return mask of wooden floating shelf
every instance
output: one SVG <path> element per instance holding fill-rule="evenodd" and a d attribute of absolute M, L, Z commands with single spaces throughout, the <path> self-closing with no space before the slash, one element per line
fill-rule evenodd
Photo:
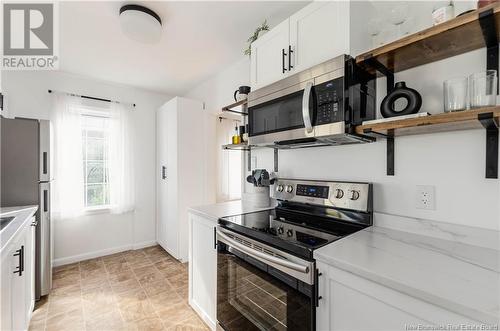
<path fill-rule="evenodd" d="M 249 114 L 246 111 L 247 107 L 247 101 L 246 99 L 234 103 L 224 107 L 222 109 L 223 112 L 229 112 L 245 116 Z M 233 109 L 241 106 L 242 107 L 242 111 L 235 110 Z"/>
<path fill-rule="evenodd" d="M 393 121 L 380 123 L 357 126 L 355 130 L 359 134 L 366 134 L 375 133 L 387 135 L 390 131 L 395 136 L 409 135 L 462 130 L 484 128 L 478 118 L 479 114 L 488 113 L 492 113 L 497 122 L 500 116 L 500 106 L 495 106 L 470 110 L 446 113 L 439 114 L 407 119 L 397 120 L 397 118 Z"/>
<path fill-rule="evenodd" d="M 250 146 L 246 143 L 243 143 L 239 144 L 232 144 L 222 145 L 222 149 L 225 150 L 233 150 L 248 151 L 250 150 Z"/>
<path fill-rule="evenodd" d="M 388 70 L 394 73 L 457 55 L 487 46 L 483 34 L 479 19 L 480 14 L 492 10 L 495 23 L 496 23 L 496 36 L 500 39 L 500 4 L 496 3 L 482 8 L 455 18 L 448 21 L 395 41 L 367 52 L 356 57 L 356 62 L 370 71 L 375 72 L 374 62 L 385 67 Z"/>

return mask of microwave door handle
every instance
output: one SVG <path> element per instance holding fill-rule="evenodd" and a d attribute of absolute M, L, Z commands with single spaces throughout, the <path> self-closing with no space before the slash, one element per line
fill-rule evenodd
<path fill-rule="evenodd" d="M 309 267 L 302 265 L 289 261 L 258 251 L 239 243 L 220 231 L 217 231 L 217 235 L 221 240 L 223 242 L 245 253 L 250 256 L 258 259 L 259 258 L 265 260 L 269 262 L 274 263 L 283 267 L 307 274 L 309 271 Z"/>
<path fill-rule="evenodd" d="M 308 82 L 305 87 L 304 90 L 302 102 L 302 114 L 306 132 L 310 134 L 313 130 L 310 114 L 309 110 L 310 106 L 309 103 L 310 97 L 312 90 L 313 84 L 312 82 Z"/>

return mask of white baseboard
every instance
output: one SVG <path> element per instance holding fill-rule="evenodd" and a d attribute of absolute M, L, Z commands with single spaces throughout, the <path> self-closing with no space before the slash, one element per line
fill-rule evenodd
<path fill-rule="evenodd" d="M 193 309 L 205 323 L 209 326 L 211 330 L 215 331 L 216 329 L 216 323 L 209 317 L 207 313 L 202 310 L 195 301 L 190 298 L 189 299 L 189 303 L 190 305 Z"/>
<path fill-rule="evenodd" d="M 181 259 L 177 256 L 176 252 L 174 252 L 170 249 L 163 243 L 162 242 L 158 242 L 159 245 L 170 255 L 182 263 L 188 262 L 186 261 Z"/>
<path fill-rule="evenodd" d="M 97 251 L 76 255 L 57 259 L 53 260 L 52 266 L 55 267 L 64 265 L 78 262 L 90 259 L 104 256 L 125 251 L 130 250 L 135 250 L 147 247 L 156 245 L 158 243 L 154 240 L 152 241 L 148 241 L 134 244 L 115 247 Z"/>
<path fill-rule="evenodd" d="M 139 243 L 134 244 L 132 247 L 132 249 L 136 250 L 139 249 L 152 246 L 158 245 L 158 244 L 156 240 L 150 240 L 152 241 L 147 241 Z"/>

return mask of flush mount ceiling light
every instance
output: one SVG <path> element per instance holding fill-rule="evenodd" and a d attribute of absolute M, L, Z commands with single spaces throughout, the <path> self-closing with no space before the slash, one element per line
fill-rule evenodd
<path fill-rule="evenodd" d="M 138 5 L 125 5 L 120 8 L 120 13 L 119 17 L 122 30 L 126 36 L 136 41 L 150 44 L 159 42 L 162 30 L 162 25 L 161 18 L 153 11 L 145 7 Z"/>

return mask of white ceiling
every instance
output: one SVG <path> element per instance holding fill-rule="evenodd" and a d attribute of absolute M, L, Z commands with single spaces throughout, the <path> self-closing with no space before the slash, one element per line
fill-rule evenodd
<path fill-rule="evenodd" d="M 242 2 L 230 1 L 222 2 L 168 2 L 156 1 L 126 2 L 126 4 L 140 4 L 146 6 L 159 14 L 163 22 L 163 32 L 161 42 L 154 45 L 142 44 L 129 39 L 122 34 L 118 18 L 119 9 L 125 2 L 108 1 L 104 2 L 80 2 L 60 2 L 60 70 L 133 86 L 169 94 L 181 94 L 220 71 L 226 66 L 240 59 L 246 46 L 246 40 L 263 20 L 267 19 L 271 28 L 304 6 L 306 2 L 289 1 L 285 2 Z"/>

